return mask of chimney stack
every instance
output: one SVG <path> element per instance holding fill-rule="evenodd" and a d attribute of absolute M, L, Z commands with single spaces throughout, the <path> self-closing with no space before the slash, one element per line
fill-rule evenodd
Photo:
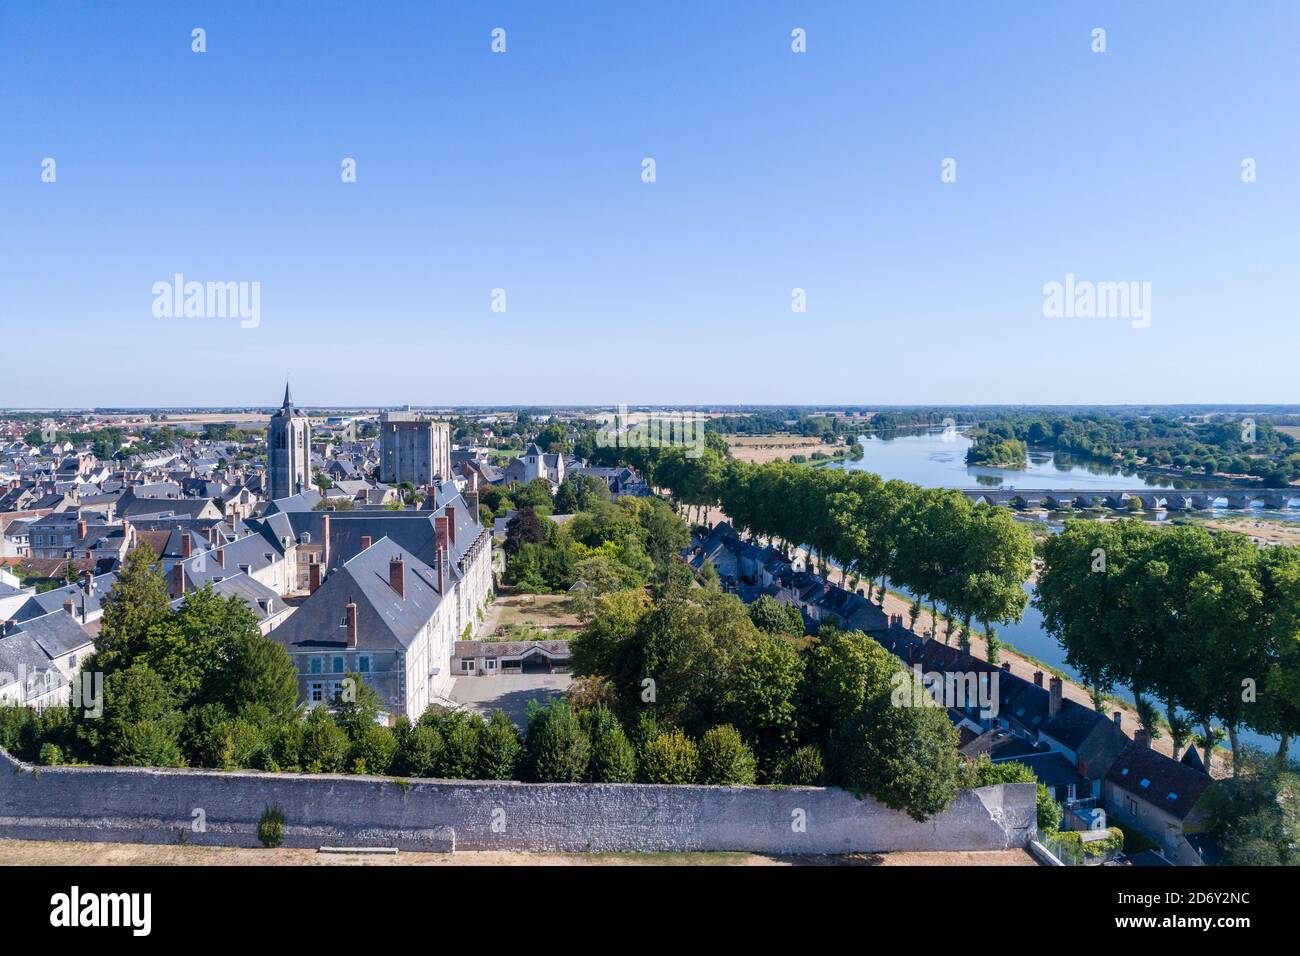
<path fill-rule="evenodd" d="M 357 648 L 357 606 L 350 596 L 346 609 L 346 621 L 347 633 L 346 642 L 348 648 Z"/>
<path fill-rule="evenodd" d="M 63 607 L 66 612 L 67 613 L 75 618 L 75 606 L 74 602 L 70 597 L 64 601 Z"/>
<path fill-rule="evenodd" d="M 77 536 L 79 541 L 83 540 L 87 537 L 88 527 L 86 520 L 80 518 L 77 522 Z"/>
<path fill-rule="evenodd" d="M 445 514 L 434 517 L 435 534 L 435 547 L 441 552 L 445 552 L 448 548 L 449 543 L 448 520 Z"/>
<path fill-rule="evenodd" d="M 327 513 L 323 515 L 322 529 L 321 554 L 321 562 L 328 569 L 330 555 L 330 543 L 331 521 L 330 517 Z"/>
<path fill-rule="evenodd" d="M 1122 712 L 1118 710 L 1113 712 L 1113 721 L 1116 727 L 1122 728 Z"/>
<path fill-rule="evenodd" d="M 1054 676 L 1050 679 L 1049 685 L 1050 695 L 1049 716 L 1055 716 L 1059 711 L 1061 707 L 1063 698 L 1063 684 L 1060 677 Z"/>
<path fill-rule="evenodd" d="M 1135 731 L 1134 738 L 1135 743 L 1141 747 L 1148 748 L 1152 745 L 1150 735 L 1147 730 L 1140 728 Z"/>
<path fill-rule="evenodd" d="M 170 590 L 172 598 L 178 598 L 183 596 L 185 592 L 184 577 L 184 565 L 178 562 L 172 569 L 172 580 Z"/>
<path fill-rule="evenodd" d="M 445 547 L 438 547 L 437 559 L 438 581 L 438 590 L 440 595 L 445 594 L 446 582 L 445 568 L 446 564 L 446 552 Z"/>
<path fill-rule="evenodd" d="M 477 489 L 466 492 L 464 496 L 468 507 L 469 516 L 473 522 L 480 523 L 479 504 L 479 495 Z"/>
<path fill-rule="evenodd" d="M 224 548 L 219 548 L 215 550 L 215 555 L 218 566 L 224 568 L 225 564 Z"/>
<path fill-rule="evenodd" d="M 372 537 L 369 535 L 361 535 L 361 547 L 362 551 L 368 550 L 372 545 Z"/>
<path fill-rule="evenodd" d="M 93 572 L 89 569 L 87 569 L 82 572 L 82 583 L 83 591 L 88 595 L 93 589 Z"/>
<path fill-rule="evenodd" d="M 456 542 L 456 533 L 455 510 L 452 505 L 448 505 L 445 509 L 447 519 L 447 523 L 449 531 L 449 541 L 451 546 L 454 546 Z"/>
<path fill-rule="evenodd" d="M 403 558 L 399 556 L 395 556 L 390 559 L 389 568 L 389 583 L 392 588 L 403 600 L 405 596 L 405 567 Z"/>
<path fill-rule="evenodd" d="M 1010 662 L 1005 661 L 1001 663 L 1001 669 L 1003 672 L 1010 673 L 1011 669 L 1011 665 Z"/>
<path fill-rule="evenodd" d="M 1039 687 L 1043 687 L 1043 673 L 1040 669 L 1034 672 L 1033 679 L 1035 686 Z"/>
<path fill-rule="evenodd" d="M 309 593 L 313 594 L 318 590 L 321 585 L 321 574 L 322 564 L 313 561 L 309 566 Z"/>
<path fill-rule="evenodd" d="M 181 549 L 182 559 L 189 559 L 192 555 L 192 537 L 189 531 L 182 531 Z"/>
<path fill-rule="evenodd" d="M 122 523 L 124 542 L 128 550 L 131 548 L 131 543 L 132 537 L 131 533 L 132 529 L 129 520 L 123 519 Z"/>

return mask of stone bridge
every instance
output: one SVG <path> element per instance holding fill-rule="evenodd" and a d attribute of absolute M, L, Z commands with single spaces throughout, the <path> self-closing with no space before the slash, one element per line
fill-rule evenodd
<path fill-rule="evenodd" d="M 1264 508 L 1283 510 L 1300 502 L 1300 489 L 1292 488 L 1255 490 L 1238 487 L 1181 490 L 1105 489 L 961 489 L 969 500 L 1024 510 L 1040 508 L 1055 510 L 1067 507 L 1078 509 L 1094 509 L 1103 508 L 1125 511 L 1138 507 L 1145 511 L 1159 511 L 1208 510 L 1222 500 L 1229 509 L 1247 509 L 1258 503 Z"/>

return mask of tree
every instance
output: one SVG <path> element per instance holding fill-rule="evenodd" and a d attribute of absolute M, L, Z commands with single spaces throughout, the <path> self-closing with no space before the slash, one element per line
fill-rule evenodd
<path fill-rule="evenodd" d="M 397 742 L 392 730 L 385 726 L 371 722 L 358 728 L 353 737 L 348 759 L 352 773 L 363 774 L 380 775 L 388 773 L 396 754 Z"/>
<path fill-rule="evenodd" d="M 497 709 L 491 715 L 481 732 L 477 762 L 477 778 L 487 780 L 507 780 L 516 779 L 522 750 L 518 730 L 503 710 Z"/>
<path fill-rule="evenodd" d="M 739 659 L 759 638 L 744 606 L 736 596 L 692 587 L 689 572 L 684 579 L 672 575 L 648 611 L 639 617 L 631 634 L 614 646 L 614 658 L 608 674 L 618 697 L 620 715 L 629 718 L 648 703 L 654 707 L 661 720 L 696 732 L 720 722 Z"/>
<path fill-rule="evenodd" d="M 774 779 L 779 765 L 796 745 L 799 726 L 798 702 L 804 675 L 804 661 L 796 648 L 785 638 L 760 631 L 755 639 L 738 657 L 727 694 L 725 712 L 754 748 L 764 781 Z"/>
<path fill-rule="evenodd" d="M 644 592 L 639 590 L 615 592 L 601 596 L 593 602 L 593 609 L 584 627 L 570 642 L 571 666 L 575 675 L 591 677 L 610 675 L 614 672 L 620 657 L 624 652 L 622 645 L 634 636 L 650 602 Z"/>
<path fill-rule="evenodd" d="M 321 706 L 310 710 L 304 725 L 301 754 L 301 762 L 304 770 L 309 773 L 337 773 L 346 771 L 350 745 L 346 732 L 340 728 L 326 709 Z"/>
<path fill-rule="evenodd" d="M 778 775 L 779 783 L 791 786 L 821 786 L 826 778 L 821 751 L 815 744 L 798 747 L 781 766 Z"/>
<path fill-rule="evenodd" d="M 601 703 L 582 712 L 580 721 L 591 742 L 590 760 L 587 775 L 588 781 L 602 783 L 631 783 L 636 777 L 636 763 L 635 752 L 616 716 L 609 708 Z"/>
<path fill-rule="evenodd" d="M 179 766 L 183 763 L 179 740 L 182 718 L 175 705 L 175 698 L 166 687 L 159 675 L 143 664 L 134 664 L 127 668 L 111 672 L 104 677 L 104 711 L 99 721 L 88 720 L 80 725 L 99 724 L 97 737 L 90 738 L 91 748 L 105 763 L 123 766 Z"/>
<path fill-rule="evenodd" d="M 228 658 L 223 667 L 209 674 L 205 687 L 199 693 L 203 701 L 223 703 L 231 712 L 237 712 L 252 704 L 263 705 L 276 720 L 296 719 L 298 712 L 298 676 L 296 667 L 283 647 L 273 640 L 262 635 L 253 627 L 237 633 L 228 648 Z"/>
<path fill-rule="evenodd" d="M 640 769 L 642 781 L 646 783 L 663 784 L 688 784 L 696 782 L 700 768 L 700 760 L 698 750 L 694 742 L 677 728 L 663 733 L 646 744 L 640 755 Z"/>
<path fill-rule="evenodd" d="M 735 728 L 729 725 L 719 725 L 705 732 L 698 745 L 698 751 L 700 767 L 699 775 L 700 783 L 718 785 L 749 785 L 755 783 L 757 767 L 754 755 Z"/>
<path fill-rule="evenodd" d="M 507 525 L 507 531 L 503 549 L 507 555 L 513 557 L 524 544 L 545 544 L 547 540 L 547 530 L 543 524 L 543 519 L 539 517 L 533 507 L 524 507 L 519 509 Z"/>
<path fill-rule="evenodd" d="M 834 781 L 859 795 L 869 794 L 892 809 L 904 810 L 915 819 L 924 820 L 950 806 L 961 783 L 960 758 L 957 749 L 957 732 L 942 709 L 927 707 L 894 707 L 887 698 L 877 698 L 863 705 L 836 735 L 832 773 Z"/>
<path fill-rule="evenodd" d="M 382 700 L 377 692 L 365 682 L 361 674 L 349 671 L 343 682 L 343 691 L 333 703 L 335 721 L 347 734 L 354 743 L 362 739 L 368 727 L 375 726 L 382 709 Z"/>
<path fill-rule="evenodd" d="M 859 631 L 843 631 L 825 624 L 819 632 L 817 640 L 808 650 L 805 686 L 802 690 L 802 715 L 811 736 L 826 745 L 836 730 L 845 724 L 867 700 L 888 695 L 892 687 L 892 678 L 898 671 L 898 661 L 878 643 Z"/>
<path fill-rule="evenodd" d="M 442 737 L 437 728 L 421 722 L 413 726 L 405 725 L 404 721 L 399 721 L 396 729 L 397 747 L 392 767 L 399 775 L 411 777 L 433 777 L 435 767 L 438 763 L 443 745 Z"/>
<path fill-rule="evenodd" d="M 802 636 L 804 632 L 804 624 L 802 614 L 798 607 L 782 604 L 769 595 L 763 595 L 749 605 L 749 613 L 751 620 L 757 628 L 769 633 Z"/>
<path fill-rule="evenodd" d="M 97 668 L 106 673 L 111 670 L 128 668 L 144 647 L 151 628 L 166 621 L 170 616 L 169 597 L 166 583 L 157 564 L 158 557 L 147 543 L 141 543 L 128 553 L 124 566 L 104 603 L 97 643 Z"/>
<path fill-rule="evenodd" d="M 554 698 L 545 707 L 530 701 L 525 738 L 525 762 L 529 779 L 539 782 L 581 782 L 586 775 L 590 756 L 590 740 L 565 700 Z"/>
<path fill-rule="evenodd" d="M 435 768 L 435 776 L 447 779 L 473 779 L 476 771 L 482 733 L 486 723 L 481 716 L 462 710 L 444 712 L 438 719 L 438 728 L 444 743 Z"/>

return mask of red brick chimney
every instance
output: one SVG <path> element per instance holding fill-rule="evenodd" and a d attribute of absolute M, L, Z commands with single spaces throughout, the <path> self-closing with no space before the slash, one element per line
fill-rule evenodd
<path fill-rule="evenodd" d="M 445 594 L 446 584 L 445 565 L 446 567 L 446 548 L 440 546 L 438 550 L 437 564 L 438 576 L 438 590 L 440 595 Z"/>
<path fill-rule="evenodd" d="M 83 540 L 87 537 L 88 527 L 86 520 L 80 518 L 77 522 L 77 534 L 78 540 Z"/>
<path fill-rule="evenodd" d="M 321 573 L 322 565 L 317 562 L 312 562 L 309 566 L 309 593 L 315 593 L 321 585 Z"/>
<path fill-rule="evenodd" d="M 389 570 L 389 583 L 392 588 L 403 600 L 405 596 L 405 567 L 403 558 L 399 556 L 395 556 L 390 559 Z"/>
<path fill-rule="evenodd" d="M 219 548 L 215 550 L 215 555 L 218 566 L 224 568 L 225 564 L 224 548 Z"/>
<path fill-rule="evenodd" d="M 362 551 L 367 550 L 372 546 L 372 539 L 370 535 L 361 535 L 361 547 Z"/>
<path fill-rule="evenodd" d="M 435 546 L 440 552 L 444 552 L 448 549 L 449 541 L 448 520 L 445 514 L 434 517 L 435 536 Z"/>
<path fill-rule="evenodd" d="M 184 577 L 184 565 L 178 562 L 172 569 L 172 578 L 170 590 L 172 598 L 178 598 L 183 596 L 185 592 Z"/>
<path fill-rule="evenodd" d="M 189 559 L 192 555 L 193 544 L 191 534 L 187 531 L 182 532 L 181 547 L 182 559 Z"/>
<path fill-rule="evenodd" d="M 324 514 L 322 523 L 321 562 L 328 569 L 330 555 L 330 544 L 331 520 L 329 514 Z"/>
<path fill-rule="evenodd" d="M 1061 708 L 1063 700 L 1063 684 L 1060 677 L 1054 676 L 1050 679 L 1049 686 L 1050 699 L 1049 706 L 1049 716 L 1055 716 Z"/>
<path fill-rule="evenodd" d="M 456 531 L 455 510 L 453 506 L 447 505 L 445 510 L 449 532 L 449 541 L 451 546 L 454 546 L 456 542 Z"/>
<path fill-rule="evenodd" d="M 347 635 L 346 640 L 348 648 L 355 648 L 357 644 L 358 633 L 357 632 L 357 606 L 350 596 L 346 609 L 346 619 Z"/>
<path fill-rule="evenodd" d="M 75 617 L 75 602 L 70 598 L 65 600 L 63 606 L 65 611 L 70 615 Z"/>

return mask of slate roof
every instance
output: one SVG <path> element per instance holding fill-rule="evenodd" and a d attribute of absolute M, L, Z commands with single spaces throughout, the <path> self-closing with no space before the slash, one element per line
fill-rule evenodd
<path fill-rule="evenodd" d="M 117 573 L 108 573 L 93 578 L 90 593 L 85 592 L 80 583 L 64 586 L 31 596 L 15 615 L 14 619 L 20 622 L 27 621 L 56 611 L 65 614 L 64 603 L 69 599 L 73 600 L 76 613 L 80 615 L 82 607 L 82 598 L 85 597 L 85 610 L 88 615 L 96 613 L 102 609 L 102 605 L 117 580 Z"/>
<path fill-rule="evenodd" d="M 1121 752 L 1106 776 L 1108 782 L 1180 820 L 1186 819 L 1212 781 L 1210 777 L 1145 746 L 1133 742 Z"/>
<path fill-rule="evenodd" d="M 7 681 L 0 676 L 0 684 L 8 684 L 18 679 L 19 675 L 26 675 L 35 672 L 52 675 L 50 679 L 50 687 L 66 685 L 67 681 L 52 663 L 35 639 L 30 635 L 16 630 L 0 639 L 0 675 L 10 675 Z M 36 693 L 41 694 L 45 692 L 45 687 L 41 686 Z"/>
<path fill-rule="evenodd" d="M 60 610 L 21 622 L 11 633 L 25 634 L 37 644 L 48 658 L 53 659 L 92 646 L 93 638 L 72 615 Z M 0 641 L 9 639 L 8 635 Z"/>
<path fill-rule="evenodd" d="M 289 650 L 299 652 L 314 648 L 346 648 L 345 614 L 349 600 L 355 601 L 357 608 L 358 650 L 395 650 L 409 647 L 435 613 L 443 596 L 437 592 L 437 571 L 388 538 L 383 538 L 327 576 L 322 586 L 270 635 Z M 401 557 L 405 565 L 405 596 L 401 598 L 389 584 L 389 565 L 392 557 Z"/>
<path fill-rule="evenodd" d="M 241 572 L 211 583 L 213 593 L 222 598 L 237 597 L 246 605 L 260 623 L 281 614 L 288 606 L 275 590 Z M 169 602 L 172 609 L 179 609 L 185 603 L 185 596 Z M 187 591 L 187 596 L 194 591 Z"/>
<path fill-rule="evenodd" d="M 1089 735 L 1095 730 L 1099 723 L 1110 722 L 1104 714 L 1071 700 L 1065 699 L 1056 715 L 1049 718 L 1041 727 L 1041 732 L 1049 736 L 1069 749 L 1077 752 Z"/>

